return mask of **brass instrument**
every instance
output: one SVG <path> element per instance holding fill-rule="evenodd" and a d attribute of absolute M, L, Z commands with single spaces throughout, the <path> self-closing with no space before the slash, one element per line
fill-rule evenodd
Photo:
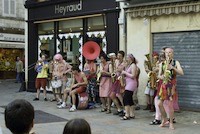
<path fill-rule="evenodd" d="M 146 54 L 145 57 L 146 55 L 147 61 L 146 59 L 144 63 L 150 71 L 148 74 L 150 86 L 151 89 L 156 89 L 157 83 L 156 84 L 157 79 L 157 75 L 154 71 L 153 73 L 153 67 L 155 67 L 155 63 L 152 62 L 150 56 L 150 54 Z"/>
<path fill-rule="evenodd" d="M 119 82 L 120 80 L 120 85 L 123 87 L 125 87 L 126 83 L 125 85 L 125 75 L 120 75 L 118 78 Z"/>
<path fill-rule="evenodd" d="M 112 82 L 114 83 L 116 79 L 116 73 L 112 72 L 114 73 L 111 73 Z"/>
<path fill-rule="evenodd" d="M 165 62 L 166 68 L 165 66 L 164 75 L 163 73 L 164 77 L 163 83 L 165 84 L 168 83 L 171 79 L 171 77 L 172 75 L 170 70 L 168 70 L 169 63 L 169 59 L 167 56 L 166 60 L 166 64 Z"/>
<path fill-rule="evenodd" d="M 114 83 L 115 82 L 117 77 L 115 76 L 117 76 L 116 73 L 116 68 L 115 61 L 110 62 L 112 63 L 112 68 L 113 72 L 111 74 L 112 82 Z"/>
<path fill-rule="evenodd" d="M 97 71 L 97 82 L 100 82 L 101 75 L 100 66 L 99 64 Z"/>

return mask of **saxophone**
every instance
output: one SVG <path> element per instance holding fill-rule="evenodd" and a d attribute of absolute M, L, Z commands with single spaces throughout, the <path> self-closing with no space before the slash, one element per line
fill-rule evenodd
<path fill-rule="evenodd" d="M 157 76 L 155 72 L 153 72 L 153 68 L 155 65 L 155 63 L 152 63 L 150 56 L 150 54 L 146 54 L 145 57 L 146 55 L 147 61 L 146 59 L 144 63 L 150 71 L 148 74 L 148 76 L 151 90 L 152 89 L 156 89 L 157 85 Z"/>
<path fill-rule="evenodd" d="M 100 64 L 97 69 L 97 82 L 100 82 L 101 75 Z"/>
<path fill-rule="evenodd" d="M 112 66 L 113 72 L 111 74 L 112 82 L 114 83 L 116 80 L 116 70 L 115 61 L 112 61 Z"/>
<path fill-rule="evenodd" d="M 169 59 L 167 56 L 166 61 L 165 65 L 166 65 L 164 72 L 164 76 L 163 83 L 166 84 L 169 82 L 170 82 L 171 78 L 172 75 L 170 70 L 168 70 L 169 63 Z"/>

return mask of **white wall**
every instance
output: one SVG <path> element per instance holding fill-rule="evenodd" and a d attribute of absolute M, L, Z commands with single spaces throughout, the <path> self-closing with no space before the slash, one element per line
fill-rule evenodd
<path fill-rule="evenodd" d="M 200 14 L 196 13 L 188 13 L 190 14 L 169 15 L 158 16 L 145 18 L 137 17 L 139 18 L 131 18 L 128 14 L 127 17 L 127 49 L 128 53 L 132 53 L 139 60 L 138 64 L 141 70 L 141 73 L 139 81 L 140 83 L 138 95 L 139 99 L 139 103 L 142 105 L 145 105 L 145 97 L 144 92 L 147 81 L 148 80 L 147 75 L 144 69 L 144 60 L 146 59 L 144 55 L 150 52 L 151 52 L 152 46 L 152 40 L 151 33 L 166 32 L 189 31 L 196 30 L 200 30 Z"/>

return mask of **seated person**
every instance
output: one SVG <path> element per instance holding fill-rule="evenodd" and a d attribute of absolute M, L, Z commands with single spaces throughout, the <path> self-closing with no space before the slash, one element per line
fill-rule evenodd
<path fill-rule="evenodd" d="M 27 101 L 26 100 L 18 99 L 19 100 L 15 100 L 8 104 L 5 109 L 5 123 L 7 128 L 14 134 L 28 134 L 32 128 L 34 124 L 33 119 L 34 121 L 34 109 L 32 105 Z"/>
<path fill-rule="evenodd" d="M 71 70 L 72 70 L 72 84 L 71 88 L 70 95 L 72 98 L 72 107 L 70 108 L 70 112 L 74 112 L 76 109 L 76 94 L 78 94 L 82 93 L 86 91 L 86 87 L 88 83 L 86 76 L 84 73 L 85 72 L 81 72 L 78 66 L 73 66 Z"/>
<path fill-rule="evenodd" d="M 91 134 L 91 129 L 89 124 L 86 120 L 82 119 L 73 119 L 69 121 L 68 121 L 64 128 L 63 134 Z"/>

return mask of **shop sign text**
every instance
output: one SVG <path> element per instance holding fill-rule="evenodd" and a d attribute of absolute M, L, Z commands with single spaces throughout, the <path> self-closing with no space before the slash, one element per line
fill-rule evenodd
<path fill-rule="evenodd" d="M 80 1 L 80 3 L 69 5 L 63 6 L 59 5 L 55 5 L 55 14 L 59 14 L 66 15 L 66 13 L 70 12 L 74 12 L 82 10 L 82 1 Z"/>

